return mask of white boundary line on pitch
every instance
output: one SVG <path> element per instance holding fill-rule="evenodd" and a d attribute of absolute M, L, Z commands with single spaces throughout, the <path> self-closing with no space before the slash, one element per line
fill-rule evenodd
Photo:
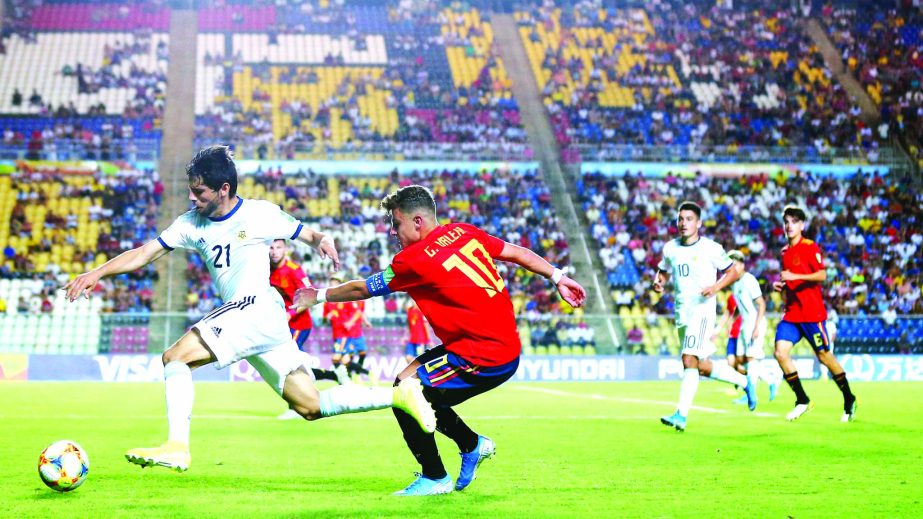
<path fill-rule="evenodd" d="M 523 385 L 510 386 L 522 390 L 543 393 L 557 396 L 576 397 L 580 397 L 595 400 L 604 400 L 629 403 L 662 405 L 671 407 L 675 407 L 675 402 L 646 399 L 619 397 L 615 397 L 597 394 L 578 393 Z M 719 414 L 731 414 L 730 410 L 719 409 L 702 406 L 692 405 L 691 409 L 704 412 Z M 775 413 L 759 412 L 753 412 L 748 415 L 762 417 L 778 417 L 779 415 Z"/>
<path fill-rule="evenodd" d="M 494 420 L 498 421 L 511 420 L 540 420 L 544 421 L 563 420 L 587 420 L 600 421 L 611 420 L 615 421 L 622 420 L 651 420 L 651 415 L 571 415 L 567 416 L 561 415 L 490 415 L 486 416 L 470 415 L 469 419 L 478 420 Z M 257 421 L 266 420 L 277 421 L 276 415 L 215 415 L 211 414 L 201 415 L 192 414 L 192 420 L 253 420 Z M 91 415 L 55 415 L 54 418 L 76 419 L 83 420 L 106 420 L 114 418 L 113 416 Z M 50 415 L 25 415 L 21 416 L 9 415 L 0 415 L 0 420 L 14 419 L 19 420 L 48 420 Z M 393 416 L 355 415 L 351 415 L 349 420 L 393 420 Z M 124 416 L 124 418 L 135 420 L 167 420 L 165 415 L 141 415 L 137 416 Z M 288 420 L 295 422 L 299 420 Z"/>

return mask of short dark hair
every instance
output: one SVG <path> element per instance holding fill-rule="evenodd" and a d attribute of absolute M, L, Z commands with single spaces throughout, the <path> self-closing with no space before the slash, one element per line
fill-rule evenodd
<path fill-rule="evenodd" d="M 694 202 L 690 201 L 683 201 L 679 206 L 677 212 L 678 213 L 685 210 L 694 212 L 697 218 L 701 220 L 701 213 L 702 211 L 700 206 Z"/>
<path fill-rule="evenodd" d="M 424 210 L 430 213 L 435 217 L 436 213 L 435 202 L 432 192 L 426 187 L 419 185 L 409 185 L 398 189 L 384 197 L 381 202 L 381 208 L 389 212 L 398 209 L 403 213 L 411 213 L 420 210 Z"/>
<path fill-rule="evenodd" d="M 790 216 L 804 223 L 807 220 L 806 213 L 800 206 L 794 205 L 786 205 L 783 210 L 783 221 L 786 216 Z"/>
<path fill-rule="evenodd" d="M 200 179 L 201 183 L 216 191 L 226 183 L 230 185 L 229 196 L 235 196 L 238 184 L 238 171 L 233 159 L 233 152 L 226 145 L 215 145 L 200 149 L 186 167 L 186 173 L 190 180 L 196 178 Z"/>

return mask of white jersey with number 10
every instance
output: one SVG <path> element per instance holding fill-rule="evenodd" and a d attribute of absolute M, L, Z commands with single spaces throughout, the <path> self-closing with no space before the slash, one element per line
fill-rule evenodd
<path fill-rule="evenodd" d="M 664 245 L 662 258 L 658 265 L 658 269 L 669 273 L 674 287 L 675 313 L 678 323 L 686 323 L 693 314 L 702 311 L 711 314 L 716 313 L 716 296 L 706 298 L 701 295 L 703 289 L 715 283 L 718 277 L 718 273 L 730 267 L 732 262 L 727 256 L 722 246 L 709 238 L 701 237 L 691 245 L 682 245 L 679 239 L 671 240 Z"/>

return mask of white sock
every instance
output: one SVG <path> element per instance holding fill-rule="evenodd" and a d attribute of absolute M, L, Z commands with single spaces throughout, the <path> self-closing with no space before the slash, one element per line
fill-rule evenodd
<path fill-rule="evenodd" d="M 392 407 L 393 402 L 393 395 L 394 389 L 390 387 L 365 387 L 355 384 L 343 384 L 320 392 L 320 411 L 322 416 L 327 417 L 342 414 L 355 413 Z"/>
<path fill-rule="evenodd" d="M 191 370 L 185 363 L 177 361 L 171 361 L 164 367 L 165 387 L 169 440 L 189 444 L 191 415 L 194 398 L 194 386 L 192 380 Z"/>
<path fill-rule="evenodd" d="M 679 400 L 677 409 L 682 416 L 687 416 L 699 384 L 699 374 L 697 369 L 693 368 L 684 369 L 681 385 Z"/>
<path fill-rule="evenodd" d="M 748 383 L 752 384 L 755 390 L 761 377 L 762 370 L 760 366 L 758 361 L 754 361 L 746 364 L 747 375 L 746 376 Z"/>
<path fill-rule="evenodd" d="M 747 385 L 747 377 L 729 366 L 727 363 L 723 362 L 712 362 L 713 367 L 709 378 L 737 385 L 743 388 Z"/>

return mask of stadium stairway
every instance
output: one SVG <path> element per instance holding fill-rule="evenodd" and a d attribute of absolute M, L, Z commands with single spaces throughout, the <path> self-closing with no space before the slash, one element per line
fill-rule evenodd
<path fill-rule="evenodd" d="M 163 229 L 188 208 L 188 190 L 184 167 L 193 154 L 195 100 L 198 15 L 196 11 L 173 9 L 170 18 L 170 63 L 168 69 L 165 111 L 159 168 L 165 187 L 164 199 L 160 214 L 159 228 Z M 156 284 L 154 309 L 163 312 L 183 312 L 186 283 L 183 274 L 187 260 L 185 254 L 169 254 L 161 261 L 155 262 L 161 282 Z M 183 319 L 168 320 L 168 325 L 151 323 L 151 344 L 169 344 L 168 337 L 180 337 L 184 331 Z"/>
<path fill-rule="evenodd" d="M 536 158 L 541 162 L 543 175 L 552 192 L 552 200 L 565 232 L 574 248 L 571 259 L 575 272 L 574 277 L 588 289 L 587 311 L 593 313 L 613 314 L 612 302 L 604 294 L 604 285 L 599 278 L 599 273 L 604 271 L 598 263 L 599 252 L 591 249 L 597 246 L 592 240 L 587 240 L 586 226 L 581 224 L 573 202 L 576 198 L 575 181 L 566 177 L 561 167 L 559 148 L 530 68 L 529 61 L 521 41 L 515 20 L 510 14 L 494 14 L 491 19 L 494 25 L 495 43 L 511 77 L 513 94 L 519 103 L 522 121 L 528 136 L 530 145 L 536 152 Z M 598 329 L 594 330 L 596 337 L 608 337 L 615 346 L 622 344 L 623 333 L 617 333 L 617 325 L 607 318 L 597 324 Z"/>

